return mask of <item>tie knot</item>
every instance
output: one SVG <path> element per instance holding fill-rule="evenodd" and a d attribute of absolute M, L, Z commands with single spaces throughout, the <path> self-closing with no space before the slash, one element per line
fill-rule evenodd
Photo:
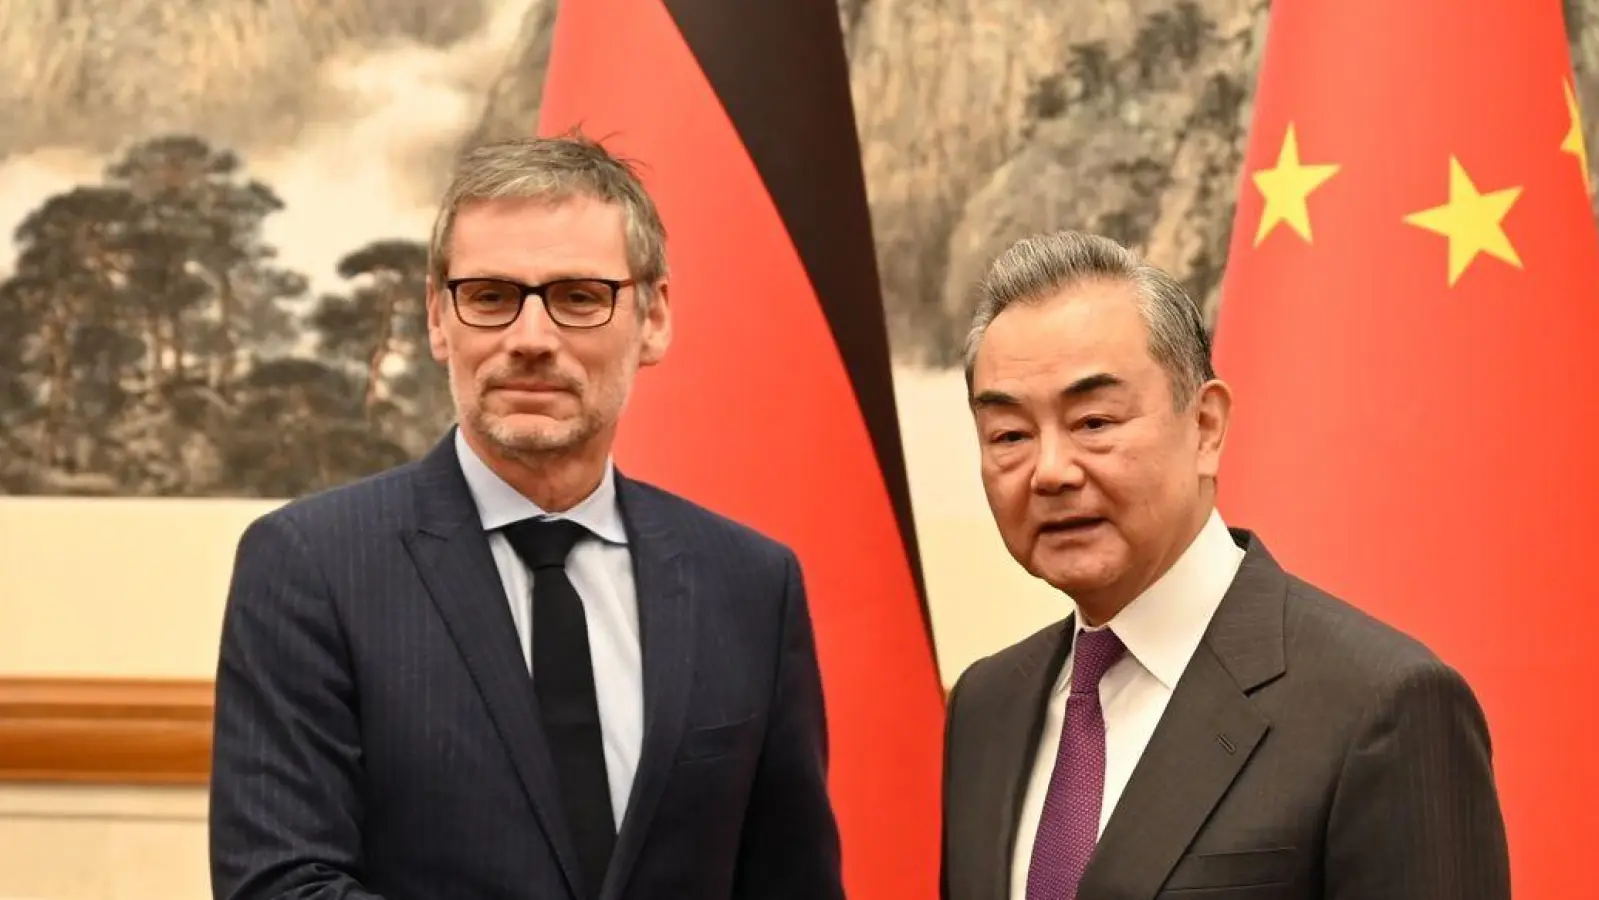
<path fill-rule="evenodd" d="M 507 539 L 526 565 L 535 570 L 554 567 L 562 567 L 571 549 L 588 531 L 583 525 L 569 520 L 540 518 L 521 521 L 505 527 L 503 531 Z"/>
<path fill-rule="evenodd" d="M 1106 672 L 1125 653 L 1125 646 L 1109 628 L 1096 631 L 1082 631 L 1077 634 L 1073 666 L 1071 691 L 1075 694 L 1090 693 L 1097 694 L 1099 683 Z"/>

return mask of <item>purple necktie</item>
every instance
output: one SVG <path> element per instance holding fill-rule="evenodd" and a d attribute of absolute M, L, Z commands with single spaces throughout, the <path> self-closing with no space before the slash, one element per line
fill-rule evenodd
<path fill-rule="evenodd" d="M 1073 660 L 1071 686 L 1057 754 L 1032 853 L 1027 884 L 1026 900 L 1075 900 L 1078 885 L 1097 842 L 1102 807 L 1106 758 L 1105 727 L 1098 687 L 1103 674 L 1126 652 L 1123 643 L 1108 629 L 1077 634 Z"/>

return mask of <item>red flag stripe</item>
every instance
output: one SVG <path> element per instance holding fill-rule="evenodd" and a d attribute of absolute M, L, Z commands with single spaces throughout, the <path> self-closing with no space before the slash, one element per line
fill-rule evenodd
<path fill-rule="evenodd" d="M 894 394 L 885 316 L 882 306 L 860 148 L 855 128 L 848 68 L 836 4 L 829 2 L 738 3 L 725 0 L 666 0 L 665 4 L 754 163 L 810 279 L 863 412 L 892 501 L 925 611 L 925 596 Z"/>

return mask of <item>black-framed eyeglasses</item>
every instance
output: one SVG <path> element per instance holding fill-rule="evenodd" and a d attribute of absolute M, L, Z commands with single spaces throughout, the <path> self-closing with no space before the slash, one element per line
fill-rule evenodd
<path fill-rule="evenodd" d="M 472 277 L 446 280 L 457 317 L 463 324 L 478 328 L 504 328 L 519 318 L 528 296 L 535 296 L 540 299 L 552 321 L 561 326 L 571 328 L 596 328 L 608 324 L 613 317 L 619 292 L 625 287 L 634 285 L 636 281 L 593 278 L 556 279 L 534 286 L 507 279 Z"/>

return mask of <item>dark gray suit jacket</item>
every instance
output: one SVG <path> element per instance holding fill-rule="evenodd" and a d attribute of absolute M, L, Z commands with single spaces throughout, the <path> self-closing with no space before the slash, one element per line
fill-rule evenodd
<path fill-rule="evenodd" d="M 1143 900 L 1189 897 L 1211 900 L 1504 900 L 1510 896 L 1506 838 L 1492 772 L 1488 729 L 1478 703 L 1462 678 L 1417 642 L 1283 571 L 1256 537 L 1232 531 L 1247 555 L 1180 682 L 1105 829 L 1082 883 L 1077 900 Z M 951 693 L 947 731 L 942 896 L 948 900 L 1007 900 L 1010 872 L 1021 800 L 1042 727 L 1047 694 L 1064 662 L 1073 625 L 1069 619 L 968 667 Z"/>
<path fill-rule="evenodd" d="M 224 620 L 217 680 L 210 828 L 213 895 L 220 900 L 383 897 L 392 900 L 558 900 L 593 895 L 580 877 L 524 659 L 485 534 L 448 437 L 419 462 L 290 504 L 254 522 L 242 536 Z M 786 547 L 674 496 L 618 475 L 617 488 L 635 565 L 643 655 L 645 735 L 638 771 L 603 892 L 604 900 L 841 898 L 840 848 L 826 783 L 827 755 L 821 688 L 800 568 Z"/>

